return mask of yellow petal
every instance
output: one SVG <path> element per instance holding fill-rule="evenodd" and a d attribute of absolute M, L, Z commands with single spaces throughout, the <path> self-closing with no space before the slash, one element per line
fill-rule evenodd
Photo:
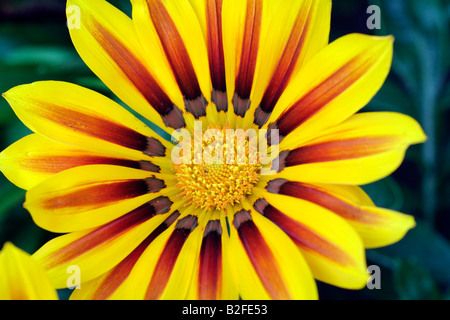
<path fill-rule="evenodd" d="M 418 123 L 408 116 L 396 113 L 382 112 L 357 114 L 339 125 L 324 131 L 317 137 L 295 149 L 280 152 L 279 162 L 275 162 L 275 166 L 280 170 L 276 177 L 288 179 L 299 179 L 304 182 L 347 184 L 353 184 L 357 185 L 366 184 L 384 178 L 398 168 L 403 160 L 406 150 L 410 145 L 425 141 L 426 137 Z"/>
<path fill-rule="evenodd" d="M 314 1 L 310 0 L 288 2 L 284 1 L 267 1 L 263 4 L 268 4 L 269 9 L 265 11 L 265 16 L 263 16 L 260 48 L 258 52 L 258 60 L 255 73 L 255 80 L 251 97 L 251 106 L 244 123 L 248 126 L 253 121 L 261 126 L 265 123 L 291 78 L 295 74 L 318 52 L 328 44 L 329 31 L 330 27 L 331 1 L 327 0 Z"/>
<path fill-rule="evenodd" d="M 81 290 L 83 290 L 83 284 L 98 277 L 116 266 L 122 261 L 154 230 L 165 220 L 167 209 L 167 200 L 160 199 L 146 204 L 100 227 L 83 231 L 74 232 L 54 238 L 41 247 L 33 256 L 45 267 L 54 286 L 58 288 L 67 287 L 68 279 L 68 268 L 72 266 L 78 267 L 81 284 Z"/>
<path fill-rule="evenodd" d="M 366 285 L 367 277 L 364 249 L 361 239 L 352 227 L 343 219 L 331 212 L 310 202 L 288 196 L 270 193 L 261 193 L 261 197 L 255 204 L 255 208 L 267 218 L 280 227 L 294 242 L 300 249 L 315 278 L 324 282 L 337 286 L 350 289 L 360 289 Z"/>
<path fill-rule="evenodd" d="M 233 216 L 229 216 L 230 225 L 229 254 L 229 261 L 233 276 L 236 281 L 239 293 L 242 299 L 258 300 L 265 299 L 317 299 L 317 289 L 310 270 L 300 252 L 289 237 L 273 223 L 256 212 L 242 209 Z"/>
<path fill-rule="evenodd" d="M 368 103 L 381 87 L 390 69 L 392 57 L 393 37 L 376 37 L 357 34 L 351 34 L 338 39 L 326 47 L 309 61 L 291 80 L 275 108 L 268 122 L 268 128 L 278 129 L 282 140 L 280 148 L 288 147 L 292 143 L 300 143 L 321 131 L 345 120 Z"/>
<path fill-rule="evenodd" d="M 211 86 L 207 50 L 201 27 L 194 11 L 188 0 L 171 0 L 167 1 L 155 0 L 133 0 L 133 21 L 136 27 L 136 31 L 143 45 L 147 50 L 150 59 L 156 56 L 153 63 L 162 60 L 161 55 L 165 55 L 166 61 L 161 64 L 168 73 L 172 72 L 183 97 L 181 101 L 177 100 L 180 106 L 185 106 L 187 111 L 192 113 L 197 118 L 206 115 L 206 109 L 207 101 L 210 101 Z M 156 69 L 162 68 L 155 64 Z M 169 70 L 165 67 L 170 64 Z"/>
<path fill-rule="evenodd" d="M 21 121 L 32 130 L 54 140 L 73 145 L 96 152 L 102 152 L 113 156 L 122 155 L 130 159 L 140 160 L 149 156 L 165 156 L 166 148 L 170 148 L 170 143 L 161 138 L 154 132 L 121 106 L 104 96 L 88 89 L 69 83 L 54 81 L 44 81 L 18 86 L 8 91 L 4 95 Z"/>
<path fill-rule="evenodd" d="M 266 187 L 269 192 L 285 195 L 308 201 L 328 210 L 343 218 L 354 228 L 361 238 L 366 248 L 373 248 L 388 245 L 394 243 L 403 238 L 407 231 L 415 226 L 415 222 L 413 217 L 402 213 L 387 209 L 376 207 L 365 192 L 360 188 L 355 186 L 320 184 L 308 184 L 280 179 L 276 179 L 269 182 Z"/>
<path fill-rule="evenodd" d="M 157 237 L 148 247 L 137 262 L 127 279 L 124 282 L 114 293 L 110 299 L 168 299 L 172 300 L 185 299 L 189 288 L 196 262 L 198 257 L 203 230 L 198 225 L 197 217 L 192 215 L 186 215 L 179 219 L 176 224 L 172 226 Z"/>
<path fill-rule="evenodd" d="M 38 226 L 51 231 L 63 233 L 96 227 L 108 222 L 160 196 L 159 191 L 166 187 L 165 182 L 157 177 L 162 178 L 156 173 L 151 173 L 141 170 L 109 165 L 92 165 L 73 168 L 60 173 L 45 181 L 27 192 L 25 206 L 30 212 L 33 219 Z"/>
<path fill-rule="evenodd" d="M 81 57 L 88 66 L 122 101 L 142 115 L 170 133 L 174 130 L 165 127 L 180 128 L 185 126 L 184 120 L 179 109 L 175 105 L 176 92 L 171 87 L 170 77 L 155 73 L 160 69 L 148 64 L 144 58 L 145 54 L 136 34 L 132 20 L 124 13 L 120 11 L 104 0 L 93 1 L 69 0 L 67 4 L 68 8 L 72 6 L 79 8 L 80 25 L 76 28 L 69 28 L 70 35 L 76 49 Z"/>
<path fill-rule="evenodd" d="M 58 298 L 56 291 L 52 286 L 48 277 L 43 267 L 34 259 L 28 254 L 10 243 L 6 243 L 0 253 L 0 300 L 57 300 Z"/>
<path fill-rule="evenodd" d="M 177 211 L 172 209 L 165 216 L 165 220 L 157 227 L 127 256 L 114 267 L 112 269 L 98 277 L 83 284 L 82 287 L 74 291 L 70 297 L 71 300 L 100 300 L 111 299 L 115 294 L 116 290 L 125 282 L 136 263 L 150 244 L 176 220 L 180 215 Z M 123 297 L 128 299 L 130 297 Z"/>
<path fill-rule="evenodd" d="M 240 297 L 232 277 L 227 259 L 229 248 L 223 238 L 228 236 L 225 218 L 220 219 L 220 215 L 216 215 L 216 219 L 210 219 L 205 228 L 200 251 L 194 274 L 188 294 L 187 299 L 200 300 L 235 300 Z"/>
<path fill-rule="evenodd" d="M 13 183 L 19 187 L 28 190 L 59 172 L 78 166 L 98 164 L 117 165 L 139 169 L 139 168 L 154 172 L 160 172 L 161 168 L 148 161 L 137 161 L 121 158 L 113 157 L 99 153 L 91 152 L 69 145 L 53 141 L 38 134 L 31 134 L 19 140 L 0 153 L 0 169 L 7 178 Z"/>

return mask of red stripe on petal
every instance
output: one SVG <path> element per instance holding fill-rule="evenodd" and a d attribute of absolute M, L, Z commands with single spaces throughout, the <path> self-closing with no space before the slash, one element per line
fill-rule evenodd
<path fill-rule="evenodd" d="M 107 29 L 94 21 L 92 33 L 94 37 L 132 83 L 155 110 L 160 114 L 166 125 L 176 129 L 181 128 L 185 126 L 185 122 L 180 110 L 173 103 L 146 68 L 132 52 L 118 39 Z"/>
<path fill-rule="evenodd" d="M 269 129 L 279 129 L 280 136 L 284 137 L 318 112 L 329 103 L 345 91 L 363 76 L 372 65 L 374 61 L 377 57 L 368 57 L 364 58 L 364 53 L 352 59 L 327 78 L 322 82 L 308 92 L 281 115 L 276 122 L 269 125 Z"/>
<path fill-rule="evenodd" d="M 131 129 L 120 124 L 72 110 L 68 108 L 64 108 L 46 103 L 41 108 L 37 108 L 34 112 L 40 116 L 78 132 L 116 144 L 124 147 L 136 150 L 141 151 L 152 156 L 165 156 L 165 147 L 156 139 L 147 137 Z M 40 104 L 37 100 L 35 104 Z"/>
<path fill-rule="evenodd" d="M 353 139 L 334 141 L 329 141 L 300 147 L 291 151 L 284 160 L 285 166 L 292 166 L 310 163 L 345 160 L 368 156 L 384 152 L 390 150 L 390 146 L 395 142 L 395 138 L 389 137 L 362 137 Z"/>
<path fill-rule="evenodd" d="M 335 246 L 306 226 L 288 216 L 272 206 L 262 199 L 259 199 L 255 205 L 255 209 L 278 226 L 301 248 L 307 251 L 316 253 L 343 265 L 349 265 L 353 264 L 353 259 L 345 252 Z"/>
<path fill-rule="evenodd" d="M 104 278 L 96 291 L 92 296 L 91 299 L 96 300 L 104 300 L 109 298 L 119 286 L 123 283 L 142 254 L 153 240 L 164 231 L 178 218 L 179 214 L 178 212 L 174 212 L 159 226 L 130 254 L 120 263 L 109 272 L 108 276 Z"/>
<path fill-rule="evenodd" d="M 285 300 L 290 298 L 290 295 L 279 272 L 277 265 L 275 263 L 275 258 L 273 254 L 253 221 L 249 212 L 245 210 L 242 210 L 235 214 L 233 223 L 238 232 L 239 237 L 248 256 L 261 282 L 271 297 L 278 299 Z"/>
<path fill-rule="evenodd" d="M 208 51 L 210 63 L 210 71 L 213 90 L 212 99 L 219 111 L 227 111 L 228 107 L 228 101 L 226 89 L 226 82 L 225 67 L 223 47 L 222 28 L 222 6 L 223 0 L 207 0 L 206 5 L 207 30 L 208 34 Z"/>
<path fill-rule="evenodd" d="M 26 158 L 20 161 L 21 167 L 37 172 L 56 173 L 75 167 L 89 165 L 96 165 L 100 164 L 121 166 L 138 169 L 142 169 L 153 172 L 159 172 L 161 168 L 147 161 L 137 161 L 107 157 L 100 156 L 84 155 L 76 156 L 78 155 L 68 156 L 56 155 L 51 157 L 44 156 L 40 157 L 32 157 Z"/>
<path fill-rule="evenodd" d="M 299 58 L 304 46 L 308 29 L 311 23 L 309 14 L 305 14 L 303 9 L 300 10 L 285 48 L 282 56 L 261 101 L 260 105 L 255 112 L 255 123 L 261 127 L 267 120 L 270 114 L 273 110 L 278 100 L 285 89 L 294 71 Z M 306 1 L 304 5 L 308 4 Z"/>
<path fill-rule="evenodd" d="M 40 157 L 32 157 L 26 158 L 21 161 L 21 167 L 33 170 L 39 172 L 57 173 L 66 170 L 70 168 L 87 165 L 100 164 L 115 165 L 133 168 L 139 168 L 139 163 L 135 161 L 129 160 L 97 156 L 90 156 L 86 155 L 76 156 L 64 156 L 56 155 L 51 157 L 44 156 Z"/>
<path fill-rule="evenodd" d="M 118 237 L 134 227 L 135 227 L 150 219 L 156 215 L 164 213 L 168 211 L 172 203 L 167 197 L 159 197 L 120 217 L 96 229 L 84 236 L 70 243 L 64 247 L 54 252 L 46 261 L 49 261 L 50 265 L 52 266 L 64 263 L 81 255 L 105 242 L 110 241 Z"/>
<path fill-rule="evenodd" d="M 165 186 L 163 181 L 152 178 L 145 180 L 139 179 L 105 183 L 98 184 L 85 187 L 80 190 L 76 190 L 60 196 L 51 197 L 44 200 L 42 206 L 48 210 L 52 210 L 73 207 L 89 207 L 90 210 L 104 206 L 108 204 L 137 197 L 145 194 L 159 191 Z"/>
<path fill-rule="evenodd" d="M 164 249 L 158 261 L 144 299 L 151 300 L 158 299 L 163 292 L 170 278 L 173 269 L 183 246 L 188 237 L 197 225 L 197 217 L 193 216 L 187 216 L 178 222 L 173 232 L 168 240 Z"/>
<path fill-rule="evenodd" d="M 198 280 L 198 295 L 200 300 L 213 300 L 217 299 L 222 283 L 222 245 L 221 241 L 222 231 L 221 225 L 219 220 L 209 221 L 205 229 L 203 240 L 200 253 L 199 277 Z"/>
<path fill-rule="evenodd" d="M 362 209 L 345 201 L 340 199 L 316 186 L 302 183 L 289 181 L 281 179 L 270 181 L 266 188 L 270 192 L 286 195 L 305 200 L 321 206 L 337 214 L 343 218 L 354 221 L 366 224 L 376 224 L 381 222 L 378 216 Z"/>
<path fill-rule="evenodd" d="M 206 101 L 201 91 L 196 74 L 187 50 L 184 44 L 183 40 L 163 3 L 159 0 L 147 0 L 147 4 L 151 18 L 162 44 L 165 53 L 174 74 L 179 87 L 183 94 L 186 105 L 186 109 L 190 112 L 197 118 L 206 115 Z"/>
<path fill-rule="evenodd" d="M 249 100 L 252 88 L 259 46 L 261 27 L 263 1 L 259 0 L 248 0 L 247 5 L 247 14 L 245 22 L 243 41 L 242 50 L 240 60 L 239 71 L 235 83 L 235 92 L 233 98 L 234 109 L 236 114 L 240 116 L 244 116 L 250 105 L 250 100 Z"/>

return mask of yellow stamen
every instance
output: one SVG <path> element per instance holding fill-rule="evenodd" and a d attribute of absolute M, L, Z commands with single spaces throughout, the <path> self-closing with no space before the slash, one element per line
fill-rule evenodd
<path fill-rule="evenodd" d="M 194 153 L 197 149 L 193 146 L 191 154 L 192 163 L 175 165 L 175 169 L 180 190 L 183 197 L 189 199 L 189 203 L 208 210 L 213 209 L 219 210 L 224 209 L 229 205 L 233 205 L 238 203 L 250 194 L 253 187 L 257 182 L 259 178 L 259 172 L 262 166 L 259 163 L 256 149 L 251 149 L 252 138 L 241 140 L 243 132 L 238 132 L 232 141 L 232 145 L 226 139 L 226 128 L 219 130 L 223 135 L 223 143 L 211 151 L 210 149 L 218 137 L 209 135 L 207 130 L 202 136 L 201 146 L 202 154 L 198 152 Z M 203 154 L 205 150 L 209 152 L 212 157 L 216 156 L 216 152 L 223 148 L 223 152 L 220 163 L 208 163 Z M 192 144 L 200 142 L 198 141 L 193 141 Z M 238 143 L 245 140 L 244 144 Z M 203 159 L 200 164 L 198 159 Z"/>

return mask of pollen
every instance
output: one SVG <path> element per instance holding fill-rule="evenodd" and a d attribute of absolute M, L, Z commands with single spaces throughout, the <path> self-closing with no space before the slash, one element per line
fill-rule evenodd
<path fill-rule="evenodd" d="M 256 149 L 256 137 L 247 137 L 243 131 L 232 132 L 227 129 L 216 129 L 214 130 L 207 130 L 200 135 L 194 135 L 194 139 L 190 145 L 190 163 L 183 163 L 175 166 L 176 175 L 178 180 L 177 187 L 181 189 L 180 195 L 189 200 L 186 205 L 194 204 L 196 207 L 209 210 L 213 209 L 222 210 L 227 208 L 227 206 L 239 203 L 246 197 L 252 193 L 252 189 L 258 181 L 261 167 L 258 160 L 258 153 Z"/>

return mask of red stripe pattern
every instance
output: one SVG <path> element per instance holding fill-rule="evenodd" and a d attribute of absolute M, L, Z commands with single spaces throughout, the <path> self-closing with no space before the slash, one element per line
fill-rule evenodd
<path fill-rule="evenodd" d="M 135 161 L 131 160 L 107 157 L 102 156 L 82 155 L 78 156 L 76 155 L 70 156 L 56 155 L 51 157 L 43 156 L 30 157 L 20 160 L 20 166 L 27 169 L 37 172 L 56 173 L 75 167 L 89 165 L 113 165 L 126 167 L 145 170 L 156 173 L 160 172 L 160 167 L 148 161 Z"/>
<path fill-rule="evenodd" d="M 309 252 L 315 253 L 332 260 L 343 265 L 348 265 L 352 264 L 353 260 L 348 254 L 335 246 L 306 226 L 286 215 L 268 203 L 263 199 L 258 199 L 254 205 L 255 209 L 282 229 L 294 242 L 297 246 Z"/>
<path fill-rule="evenodd" d="M 92 185 L 81 188 L 63 195 L 51 197 L 44 200 L 42 206 L 48 210 L 53 210 L 72 207 L 79 207 L 85 210 L 88 206 L 90 210 L 102 207 L 108 204 L 116 203 L 120 201 L 137 197 L 149 193 L 158 192 L 166 186 L 162 180 L 153 178 L 149 178 L 144 180 L 138 179 L 128 180 Z"/>
<path fill-rule="evenodd" d="M 262 0 L 248 0 L 247 6 L 243 40 L 242 50 L 240 60 L 239 71 L 235 81 L 235 92 L 233 98 L 233 102 L 235 114 L 243 117 L 250 106 L 250 96 L 252 88 L 259 46 L 260 37 L 263 2 Z"/>
<path fill-rule="evenodd" d="M 70 243 L 61 249 L 52 253 L 53 254 L 44 261 L 49 261 L 49 265 L 46 266 L 47 268 L 67 262 L 100 245 L 106 242 L 111 241 L 135 227 L 143 223 L 158 214 L 162 214 L 167 212 L 172 204 L 172 202 L 166 197 L 159 197 L 122 216 L 98 228 L 84 236 Z"/>
<path fill-rule="evenodd" d="M 124 46 L 120 40 L 115 37 L 112 33 L 97 22 L 93 21 L 92 33 L 94 37 L 132 83 L 149 103 L 161 116 L 166 125 L 176 129 L 185 127 L 185 122 L 181 112 L 173 103 L 146 68 L 137 58 L 137 57 Z"/>
<path fill-rule="evenodd" d="M 389 151 L 393 142 L 395 142 L 395 138 L 389 137 L 361 137 L 344 140 L 329 141 L 300 147 L 291 151 L 284 157 L 285 154 L 280 154 L 280 158 L 284 158 L 284 162 L 280 164 L 287 167 L 292 166 L 312 163 L 344 160 L 365 157 L 388 151 Z"/>
<path fill-rule="evenodd" d="M 198 295 L 200 300 L 214 300 L 218 298 L 219 290 L 222 284 L 222 245 L 221 241 L 222 231 L 221 225 L 219 220 L 210 220 L 205 229 L 200 254 L 200 260 L 198 284 Z"/>
<path fill-rule="evenodd" d="M 121 284 L 125 281 L 135 264 L 153 240 L 169 227 L 180 215 L 178 211 L 175 211 L 159 226 L 131 253 L 115 267 L 114 267 L 98 286 L 98 289 L 93 294 L 91 298 L 93 300 L 104 300 L 108 299 Z"/>
<path fill-rule="evenodd" d="M 302 8 L 299 12 L 288 41 L 281 58 L 261 101 L 260 105 L 255 112 L 254 123 L 261 127 L 267 120 L 274 108 L 278 100 L 285 89 L 294 71 L 300 55 L 304 47 L 307 33 L 311 23 L 311 16 L 305 13 L 305 8 Z M 308 1 L 305 1 L 303 6 L 309 5 Z"/>
<path fill-rule="evenodd" d="M 264 287 L 272 298 L 275 299 L 285 300 L 290 298 L 289 293 L 282 279 L 275 261 L 276 261 L 274 256 L 252 219 L 249 211 L 241 210 L 235 214 L 233 224 L 237 231 L 242 244 L 256 272 Z"/>
<path fill-rule="evenodd" d="M 175 24 L 163 4 L 160 0 L 147 0 L 147 4 L 150 15 L 162 44 L 164 50 L 174 74 L 179 87 L 183 94 L 186 106 L 186 110 L 191 113 L 197 118 L 206 115 L 206 108 L 207 102 L 201 91 L 196 74 L 187 50 L 179 33 Z"/>
<path fill-rule="evenodd" d="M 277 179 L 269 182 L 266 188 L 269 192 L 290 196 L 311 202 L 323 207 L 331 211 L 345 219 L 366 224 L 377 224 L 382 222 L 378 216 L 368 211 L 362 209 L 356 205 L 338 198 L 324 190 L 316 186 L 308 184 L 297 182 L 288 181 L 283 179 Z"/>
<path fill-rule="evenodd" d="M 349 61 L 332 74 L 321 83 L 312 89 L 296 102 L 279 117 L 277 121 L 269 125 L 269 129 L 279 129 L 280 141 L 295 129 L 318 112 L 333 100 L 345 91 L 357 81 L 370 69 L 377 57 L 364 57 L 364 52 Z"/>
<path fill-rule="evenodd" d="M 39 116 L 83 134 L 128 148 L 140 151 L 148 155 L 161 157 L 165 156 L 165 148 L 160 141 L 145 136 L 121 124 L 81 113 L 73 110 L 72 110 L 47 103 L 40 108 L 36 108 L 34 113 Z M 42 104 L 35 100 L 34 104 Z"/>
<path fill-rule="evenodd" d="M 144 299 L 150 300 L 154 300 L 159 298 L 163 292 L 169 280 L 178 257 L 188 237 L 198 224 L 196 216 L 188 216 L 178 221 L 172 234 L 168 240 L 164 249 L 160 256 L 156 266 L 151 280 Z"/>

